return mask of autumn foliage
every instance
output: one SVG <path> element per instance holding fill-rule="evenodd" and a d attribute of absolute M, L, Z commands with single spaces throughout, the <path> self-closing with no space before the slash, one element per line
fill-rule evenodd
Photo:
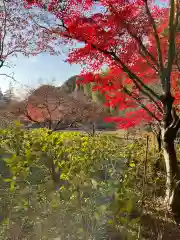
<path fill-rule="evenodd" d="M 163 111 L 161 95 L 164 93 L 163 79 L 162 74 L 166 66 L 166 62 L 168 54 L 168 48 L 169 34 L 168 30 L 169 18 L 169 12 L 168 1 L 159 1 L 158 5 L 152 0 L 137 0 L 133 1 L 119 0 L 108 0 L 94 1 L 90 0 L 68 1 L 44 1 L 32 1 L 26 1 L 26 7 L 30 7 L 34 4 L 42 9 L 46 9 L 50 13 L 54 15 L 59 21 L 58 25 L 54 22 L 51 28 L 46 28 L 46 33 L 53 36 L 58 39 L 63 39 L 64 43 L 68 43 L 70 47 L 70 52 L 68 58 L 68 62 L 73 63 L 80 63 L 85 67 L 82 73 L 83 79 L 83 83 L 93 82 L 97 83 L 95 89 L 106 95 L 106 104 L 113 107 L 118 106 L 120 110 L 126 110 L 125 117 L 107 118 L 108 121 L 113 120 L 122 127 L 128 128 L 144 122 L 162 121 Z M 178 43 L 180 40 L 180 32 L 176 31 L 176 51 L 173 53 L 177 55 L 173 60 L 173 68 L 170 73 L 172 86 L 171 87 L 174 98 L 174 105 L 178 106 L 180 94 L 178 80 L 180 76 L 178 61 L 179 60 L 178 53 L 179 55 Z M 101 73 L 104 66 L 108 66 L 109 71 L 107 75 L 102 77 Z M 73 47 L 78 45 L 78 49 Z"/>
<path fill-rule="evenodd" d="M 29 96 L 24 100 L 16 103 L 6 108 L 4 112 L 8 112 L 11 117 L 15 117 L 23 122 L 30 123 L 35 123 L 40 127 L 47 128 L 54 131 L 64 128 L 74 127 L 81 126 L 89 124 L 91 125 L 98 121 L 102 120 L 106 113 L 105 108 L 101 105 L 92 101 L 91 99 L 81 92 L 66 93 L 62 88 L 55 87 L 51 85 L 43 85 L 35 90 L 30 91 Z"/>

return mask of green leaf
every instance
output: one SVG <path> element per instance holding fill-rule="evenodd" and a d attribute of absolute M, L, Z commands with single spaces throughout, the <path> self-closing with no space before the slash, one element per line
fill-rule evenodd
<path fill-rule="evenodd" d="M 113 220 L 108 220 L 108 224 L 111 225 L 113 224 Z"/>
<path fill-rule="evenodd" d="M 136 166 L 134 162 L 132 162 L 134 161 L 130 162 L 129 166 L 133 168 L 134 167 Z"/>
<path fill-rule="evenodd" d="M 13 180 L 10 185 L 10 190 L 12 193 L 15 189 L 15 182 Z"/>
<path fill-rule="evenodd" d="M 67 174 L 63 173 L 60 175 L 60 179 L 63 180 L 68 180 L 68 178 Z"/>
<path fill-rule="evenodd" d="M 12 182 L 12 179 L 7 178 L 3 180 L 5 181 L 3 182 L 8 182 L 6 183 L 11 182 Z"/>
<path fill-rule="evenodd" d="M 5 218 L 7 219 L 4 219 L 2 223 L 6 225 L 9 225 L 9 218 Z"/>

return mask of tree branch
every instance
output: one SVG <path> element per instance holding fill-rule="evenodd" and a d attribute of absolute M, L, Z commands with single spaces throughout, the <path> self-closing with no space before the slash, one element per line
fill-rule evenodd
<path fill-rule="evenodd" d="M 115 60 L 116 60 L 121 63 L 122 68 L 128 75 L 135 85 L 141 92 L 143 94 L 147 97 L 153 102 L 154 102 L 160 111 L 160 112 L 164 112 L 163 111 L 159 105 L 158 105 L 156 101 L 146 90 L 147 90 L 155 97 L 160 101 L 161 100 L 160 96 L 159 96 L 150 88 L 142 82 L 140 78 L 127 67 L 113 52 L 109 52 L 106 50 L 101 50 L 106 54 L 110 54 L 108 55 L 114 56 Z"/>
<path fill-rule="evenodd" d="M 168 61 L 166 71 L 166 76 L 165 89 L 165 93 L 168 94 L 170 93 L 171 89 L 171 79 L 170 79 L 172 68 L 174 62 L 175 54 L 175 46 L 176 30 L 177 22 L 174 23 L 175 9 L 175 4 L 174 0 L 170 0 L 170 12 L 168 28 L 169 30 L 168 47 Z"/>
<path fill-rule="evenodd" d="M 139 51 L 139 54 L 144 58 L 146 62 L 154 71 L 158 73 L 159 71 L 147 58 L 143 53 L 144 52 Z"/>
<path fill-rule="evenodd" d="M 0 40 L 0 58 L 2 59 L 4 48 L 4 44 L 7 33 L 6 29 L 7 23 L 7 11 L 5 3 L 5 0 L 3 0 L 4 15 L 5 15 L 3 23 L 2 22 L 3 28 L 3 35 L 1 39 Z M 2 63 L 3 62 L 5 62 L 1 60 L 1 65 Z"/>
<path fill-rule="evenodd" d="M 160 122 L 160 121 L 154 114 L 154 113 L 149 110 L 137 97 L 133 96 L 133 95 L 126 87 L 122 86 L 123 89 L 125 93 L 132 97 L 143 109 L 147 111 L 147 113 L 157 121 Z"/>
<path fill-rule="evenodd" d="M 146 47 L 143 43 L 141 39 L 134 33 L 132 32 L 128 26 L 128 24 L 124 23 L 123 23 L 124 25 L 131 37 L 135 39 L 139 46 L 145 54 L 146 55 L 148 56 L 155 65 L 158 68 L 159 68 L 159 65 L 155 57 L 148 51 Z M 113 4 L 109 4 L 109 5 L 111 8 L 114 14 L 115 13 L 116 15 L 116 11 L 112 5 Z M 156 71 L 159 72 L 158 69 L 156 69 L 155 67 Z M 145 56 L 143 55 L 142 55 L 143 57 Z"/>
<path fill-rule="evenodd" d="M 162 54 L 160 40 L 159 36 L 157 31 L 156 24 L 153 17 L 152 16 L 148 5 L 148 1 L 146 0 L 144 0 L 145 4 L 146 11 L 150 22 L 151 23 L 153 28 L 154 36 L 156 42 L 157 48 L 158 60 L 160 68 L 160 72 L 159 72 L 161 80 L 161 83 L 164 90 L 165 81 L 164 76 L 164 67 Z"/>

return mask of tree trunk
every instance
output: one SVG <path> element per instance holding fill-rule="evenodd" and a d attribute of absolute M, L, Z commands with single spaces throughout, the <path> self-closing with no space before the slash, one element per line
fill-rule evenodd
<path fill-rule="evenodd" d="M 166 195 L 165 200 L 169 209 L 173 214 L 176 218 L 180 216 L 180 192 L 179 185 L 180 176 L 177 159 L 175 146 L 174 141 L 176 137 L 176 133 L 174 128 L 170 127 L 166 129 L 162 129 L 162 142 L 163 152 L 166 168 Z"/>
<path fill-rule="evenodd" d="M 176 110 L 174 106 L 173 105 L 174 101 L 174 97 L 171 94 L 170 90 L 169 85 L 165 87 L 165 94 L 161 96 L 161 98 L 163 106 L 163 119 L 161 123 L 161 133 L 163 153 L 165 162 L 166 170 L 166 194 L 165 199 L 167 206 L 171 212 L 174 216 L 175 220 L 179 221 L 180 217 L 180 180 L 180 176 L 177 159 L 175 145 L 175 141 L 177 133 L 180 127 L 180 119 L 176 112 Z M 170 79 L 167 79 L 167 82 L 170 82 Z"/>

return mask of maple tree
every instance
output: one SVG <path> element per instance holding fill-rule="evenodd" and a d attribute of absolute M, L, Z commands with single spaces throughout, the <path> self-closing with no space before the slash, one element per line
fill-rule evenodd
<path fill-rule="evenodd" d="M 160 129 L 167 175 L 167 184 L 166 199 L 173 213 L 180 209 L 179 202 L 180 197 L 178 193 L 180 176 L 174 143 L 175 138 L 180 125 L 180 120 L 178 114 L 178 107 L 180 94 L 178 81 L 180 77 L 179 64 L 179 49 L 180 33 L 179 29 L 180 9 L 179 1 L 171 0 L 167 1 L 163 0 L 157 5 L 155 0 L 101 0 L 97 1 L 89 0 L 65 0 L 51 0 L 47 1 L 39 0 L 25 0 L 25 7 L 29 8 L 34 5 L 56 17 L 56 21 L 52 21 L 45 27 L 47 35 L 52 36 L 57 39 L 61 39 L 66 44 L 70 44 L 70 52 L 67 60 L 71 63 L 80 63 L 85 67 L 82 73 L 84 83 L 94 82 L 97 85 L 93 88 L 106 96 L 107 104 L 114 107 L 119 105 L 120 110 L 129 109 L 123 118 L 119 117 L 108 119 L 114 121 L 124 128 L 129 128 L 143 122 L 155 123 Z M 108 74 L 102 77 L 101 72 L 104 66 L 108 66 L 109 70 Z M 42 28 L 42 21 L 38 21 L 37 27 Z M 153 88 L 155 85 L 159 85 L 160 92 Z"/>

